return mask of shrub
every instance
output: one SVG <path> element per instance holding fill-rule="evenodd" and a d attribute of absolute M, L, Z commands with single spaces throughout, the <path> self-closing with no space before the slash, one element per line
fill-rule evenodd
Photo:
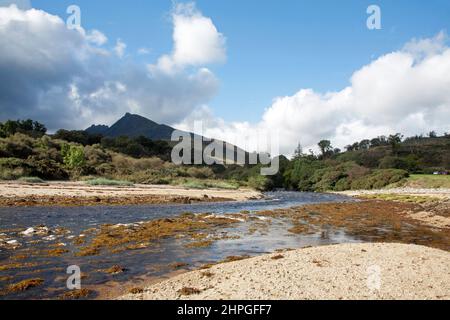
<path fill-rule="evenodd" d="M 28 175 L 32 172 L 32 169 L 25 160 L 21 159 L 13 158 L 0 158 L 0 180 L 15 180 L 23 176 Z"/>
<path fill-rule="evenodd" d="M 256 175 L 258 176 L 253 176 L 248 179 L 248 186 L 257 190 L 261 191 L 265 191 L 270 189 L 271 187 L 271 181 L 268 177 L 260 175 Z"/>
<path fill-rule="evenodd" d="M 61 154 L 63 158 L 64 164 L 70 169 L 79 169 L 83 167 L 86 163 L 86 161 L 83 147 L 74 145 L 64 144 L 61 150 Z"/>
<path fill-rule="evenodd" d="M 195 178 L 204 179 L 212 178 L 214 177 L 214 173 L 211 168 L 207 167 L 188 167 L 186 171 L 187 175 L 187 176 Z"/>
<path fill-rule="evenodd" d="M 18 180 L 22 182 L 30 183 L 34 184 L 34 183 L 38 184 L 46 182 L 45 181 L 38 177 L 22 177 L 19 179 Z"/>
<path fill-rule="evenodd" d="M 202 180 L 198 180 L 192 179 L 190 180 L 184 180 L 182 183 L 183 186 L 188 188 L 197 189 L 203 189 L 214 188 L 218 189 L 235 190 L 239 188 L 239 186 L 237 183 L 226 181 L 218 181 Z"/>
<path fill-rule="evenodd" d="M 381 169 L 375 170 L 372 174 L 360 178 L 352 182 L 351 187 L 352 190 L 361 189 L 380 189 L 392 184 L 399 182 L 408 177 L 409 175 L 407 171 L 398 169 Z"/>

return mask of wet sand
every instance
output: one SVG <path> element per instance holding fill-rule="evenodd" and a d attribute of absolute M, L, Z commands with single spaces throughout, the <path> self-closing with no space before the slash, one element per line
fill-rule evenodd
<path fill-rule="evenodd" d="M 396 188 L 392 189 L 372 190 L 362 190 L 338 192 L 335 193 L 354 197 L 365 200 L 368 199 L 375 199 L 388 200 L 396 202 L 405 202 L 416 203 L 421 206 L 421 210 L 411 210 L 407 212 L 407 217 L 408 217 L 421 222 L 426 225 L 437 228 L 448 229 L 450 228 L 450 189 L 441 188 L 437 189 L 405 188 Z"/>
<path fill-rule="evenodd" d="M 303 249 L 267 255 L 240 261 L 217 265 L 205 270 L 200 270 L 184 274 L 148 287 L 141 293 L 125 295 L 119 299 L 154 300 L 176 299 L 197 300 L 213 299 L 238 300 L 246 299 L 257 300 L 293 299 L 297 300 L 314 299 L 440 299 L 445 300 L 450 299 L 450 252 L 414 245 L 380 243 L 378 244 L 347 244 Z"/>
<path fill-rule="evenodd" d="M 260 199 L 263 195 L 256 191 L 248 189 L 229 190 L 217 189 L 191 189 L 173 186 L 145 185 L 135 185 L 131 187 L 101 186 L 90 186 L 82 182 L 56 182 L 41 184 L 31 184 L 12 182 L 2 182 L 0 185 L 0 206 L 6 207 L 11 206 L 62 206 L 119 205 L 156 204 L 181 203 L 209 202 L 226 201 L 243 201 L 253 199 Z"/>

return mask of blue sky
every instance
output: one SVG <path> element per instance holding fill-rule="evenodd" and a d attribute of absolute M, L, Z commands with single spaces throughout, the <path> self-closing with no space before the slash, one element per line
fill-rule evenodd
<path fill-rule="evenodd" d="M 225 63 L 208 66 L 220 80 L 220 90 L 209 104 L 215 114 L 229 121 L 257 121 L 275 97 L 293 94 L 301 88 L 311 88 L 323 92 L 342 89 L 347 86 L 352 73 L 378 56 L 397 50 L 414 37 L 430 37 L 442 30 L 450 30 L 450 2 L 446 0 L 351 1 L 247 0 L 243 1 L 233 0 L 221 1 L 197 0 L 197 7 L 204 15 L 211 18 L 217 28 L 227 39 L 227 59 Z M 128 46 L 128 51 L 132 53 L 143 47 L 152 48 L 151 54 L 144 57 L 138 55 L 129 58 L 154 63 L 159 56 L 172 50 L 172 26 L 170 22 L 171 0 L 133 0 L 129 1 L 87 0 L 70 1 L 34 0 L 32 6 L 66 18 L 66 8 L 71 4 L 77 4 L 82 9 L 82 25 L 87 29 L 98 29 L 111 39 L 121 38 Z M 366 9 L 371 4 L 380 5 L 382 12 L 382 30 L 369 31 L 366 27 Z"/>

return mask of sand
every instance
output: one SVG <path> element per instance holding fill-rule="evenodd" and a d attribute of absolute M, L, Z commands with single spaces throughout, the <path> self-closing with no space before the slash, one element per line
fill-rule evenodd
<path fill-rule="evenodd" d="M 407 215 L 408 217 L 421 222 L 425 225 L 442 229 L 450 229 L 450 189 L 441 188 L 439 189 L 434 189 L 412 188 L 407 187 L 403 188 L 386 189 L 376 190 L 361 190 L 351 191 L 335 192 L 335 193 L 364 199 L 366 196 L 388 195 L 409 196 L 417 196 L 426 199 L 430 199 L 429 203 L 422 203 L 423 211 L 419 212 L 409 212 Z"/>
<path fill-rule="evenodd" d="M 153 285 L 145 289 L 143 293 L 126 295 L 119 299 L 146 299 L 150 300 L 171 299 L 187 299 L 200 300 L 209 299 L 240 300 L 244 299 L 259 300 L 293 299 L 297 300 L 312 299 L 427 299 L 450 299 L 450 252 L 413 245 L 379 243 L 377 244 L 347 244 L 310 248 L 261 256 L 245 260 L 217 265 L 209 269 L 190 272 Z M 198 289 L 199 293 L 185 295 L 179 294 L 182 288 Z"/>
<path fill-rule="evenodd" d="M 113 204 L 128 204 L 163 203 L 176 203 L 194 201 L 243 201 L 253 199 L 258 199 L 262 197 L 262 193 L 248 189 L 229 190 L 221 189 L 190 189 L 182 187 L 173 186 L 149 185 L 136 185 L 129 187 L 103 186 L 90 186 L 82 182 L 54 182 L 42 184 L 30 184 L 14 182 L 2 182 L 0 185 L 0 205 L 32 205 L 35 203 L 40 205 L 44 204 L 53 205 L 65 203 L 75 205 L 79 199 L 81 204 L 104 204 L 109 202 Z"/>
<path fill-rule="evenodd" d="M 356 196 L 373 195 L 384 194 L 401 195 L 420 196 L 425 197 L 438 198 L 444 200 L 450 200 L 450 189 L 442 188 L 436 189 L 416 188 L 412 188 L 406 187 L 404 188 L 381 189 L 379 190 L 357 190 L 338 192 L 334 192 L 336 193 L 345 195 L 350 196 Z"/>

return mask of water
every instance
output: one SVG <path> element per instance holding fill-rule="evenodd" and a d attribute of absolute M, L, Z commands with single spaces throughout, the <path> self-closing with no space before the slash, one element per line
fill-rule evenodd
<path fill-rule="evenodd" d="M 1 299 L 15 299 L 56 298 L 67 291 L 65 283 L 67 279 L 66 268 L 70 265 L 78 265 L 86 276 L 82 282 L 85 287 L 102 290 L 102 286 L 110 285 L 111 280 L 118 284 L 114 288 L 120 287 L 127 282 L 136 282 L 166 275 L 174 270 L 169 266 L 174 263 L 186 263 L 188 269 L 194 269 L 206 263 L 216 262 L 230 256 L 247 255 L 251 256 L 287 248 L 297 248 L 306 246 L 348 242 L 358 242 L 359 240 L 346 234 L 344 230 L 334 229 L 306 235 L 298 235 L 287 232 L 290 222 L 274 218 L 263 228 L 249 232 L 250 223 L 240 223 L 216 232 L 226 232 L 227 238 L 215 242 L 208 248 L 185 248 L 186 240 L 178 237 L 161 240 L 150 248 L 126 251 L 119 254 L 103 253 L 97 256 L 78 257 L 73 254 L 79 249 L 69 240 L 70 236 L 78 235 L 88 229 L 98 227 L 104 224 L 124 224 L 176 216 L 186 212 L 223 214 L 278 209 L 316 203 L 353 201 L 345 196 L 328 194 L 285 192 L 266 193 L 266 199 L 244 202 L 204 203 L 185 205 L 166 205 L 62 208 L 54 207 L 0 208 L 0 232 L 9 239 L 17 239 L 22 245 L 16 250 L 0 249 L 0 266 L 20 262 L 23 266 L 0 271 L 0 277 L 12 277 L 0 281 L 0 288 L 6 289 L 9 284 L 32 278 L 42 278 L 45 285 L 22 292 L 5 294 Z M 21 236 L 19 232 L 42 224 L 52 230 L 62 227 L 69 230 L 71 234 L 60 235 L 55 239 L 45 240 L 41 238 Z M 44 250 L 59 243 L 64 243 L 68 253 L 58 257 L 43 257 L 31 253 L 37 250 Z M 126 272 L 116 275 L 111 275 L 101 271 L 117 264 L 125 268 Z M 18 261 L 15 257 L 25 255 Z"/>
<path fill-rule="evenodd" d="M 332 194 L 305 193 L 291 192 L 270 192 L 265 194 L 267 199 L 242 202 L 204 203 L 173 205 L 124 206 L 107 207 L 103 206 L 93 207 L 32 207 L 0 208 L 0 229 L 23 228 L 44 224 L 48 226 L 55 226 L 66 227 L 75 232 L 80 232 L 85 229 L 103 224 L 130 223 L 174 216 L 187 212 L 198 213 L 213 213 L 217 214 L 230 213 L 237 213 L 244 210 L 249 211 L 270 210 L 314 203 L 350 201 L 348 197 Z"/>

